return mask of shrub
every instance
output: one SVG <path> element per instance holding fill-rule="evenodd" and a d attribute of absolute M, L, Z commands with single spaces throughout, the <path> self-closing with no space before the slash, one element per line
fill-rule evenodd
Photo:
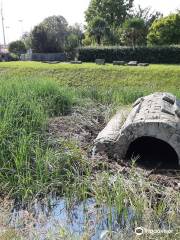
<path fill-rule="evenodd" d="M 111 63 L 114 61 L 130 61 L 135 60 L 139 62 L 160 63 L 164 63 L 175 64 L 180 63 L 180 46 L 163 46 L 161 47 L 157 46 L 155 47 L 138 47 L 134 48 L 130 47 L 90 47 L 80 48 L 79 51 L 79 60 L 86 62 L 94 62 L 96 58 L 97 59 L 102 58 L 103 60 L 104 58 L 107 63 Z"/>
<path fill-rule="evenodd" d="M 10 43 L 8 48 L 9 50 L 9 52 L 14 53 L 20 56 L 20 54 L 22 54 L 26 52 L 26 48 L 24 43 L 22 41 L 18 40 L 16 41 L 14 41 Z"/>
<path fill-rule="evenodd" d="M 13 53 L 9 53 L 8 56 L 8 61 L 18 61 L 19 60 L 19 56 L 17 54 Z"/>
<path fill-rule="evenodd" d="M 180 13 L 176 14 L 172 14 L 166 17 L 155 20 L 150 28 L 149 33 L 147 37 L 148 43 L 154 45 L 176 44 L 180 44 Z"/>
<path fill-rule="evenodd" d="M 5 54 L 0 54 L 0 62 L 5 61 L 18 61 L 19 60 L 19 56 L 17 54 L 13 53 L 3 53 Z"/>

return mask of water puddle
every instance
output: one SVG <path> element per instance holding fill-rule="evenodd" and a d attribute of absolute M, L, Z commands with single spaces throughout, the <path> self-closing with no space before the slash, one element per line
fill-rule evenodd
<path fill-rule="evenodd" d="M 89 238 L 87 239 L 95 240 L 104 239 L 104 236 L 110 231 L 115 233 L 123 231 L 129 229 L 131 235 L 133 231 L 130 225 L 132 223 L 134 216 L 132 211 L 128 209 L 120 215 L 119 215 L 115 209 L 112 209 L 105 206 L 98 206 L 93 198 L 87 200 L 79 203 L 74 204 L 74 205 L 71 209 L 67 208 L 67 203 L 65 199 L 61 198 L 51 198 L 48 203 L 36 202 L 32 207 L 31 211 L 15 208 L 11 216 L 10 225 L 16 229 L 20 231 L 23 227 L 27 232 L 27 238 L 31 240 L 36 238 L 41 240 L 50 239 L 46 236 L 51 236 L 53 240 L 58 236 L 68 235 L 68 236 L 74 237 L 70 239 L 79 239 L 87 234 Z"/>

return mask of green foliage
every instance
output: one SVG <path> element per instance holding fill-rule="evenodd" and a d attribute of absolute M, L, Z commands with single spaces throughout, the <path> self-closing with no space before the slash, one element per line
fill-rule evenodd
<path fill-rule="evenodd" d="M 18 61 L 19 59 L 19 58 L 18 54 L 14 53 L 9 53 L 8 56 L 8 61 Z"/>
<path fill-rule="evenodd" d="M 89 45 L 93 43 L 93 41 L 89 41 L 88 35 L 91 36 L 95 39 L 95 43 L 99 44 L 103 43 L 105 45 L 115 44 L 120 43 L 120 39 L 118 35 L 118 29 L 121 27 L 125 20 L 129 15 L 131 9 L 133 5 L 133 0 L 91 0 L 88 10 L 86 12 L 87 31 L 86 38 L 84 42 L 85 44 L 83 45 L 88 45 L 88 43 L 90 43 Z"/>
<path fill-rule="evenodd" d="M 162 16 L 161 12 L 152 11 L 150 7 L 142 9 L 139 5 L 137 9 L 132 9 L 134 0 L 103 0 L 99 1 L 95 0 L 92 0 L 86 13 L 87 30 L 88 34 L 86 35 L 86 41 L 84 41 L 84 46 L 92 45 L 92 41 L 89 41 L 88 35 L 92 32 L 92 29 L 97 29 L 96 25 L 98 25 L 95 20 L 100 19 L 106 23 L 106 29 L 108 29 L 108 33 L 109 34 L 104 34 L 104 25 L 101 31 L 96 31 L 99 39 L 95 41 L 100 43 L 100 35 L 102 38 L 106 35 L 106 37 L 103 42 L 104 45 L 117 45 L 117 44 L 129 46 L 142 45 L 146 45 L 147 41 L 147 37 L 148 31 L 154 21 Z"/>
<path fill-rule="evenodd" d="M 76 55 L 76 48 L 77 48 L 82 45 L 82 43 L 83 33 L 80 25 L 76 24 L 74 26 L 70 26 L 68 27 L 68 31 L 65 41 L 65 50 L 68 54 L 71 59 L 73 59 Z"/>
<path fill-rule="evenodd" d="M 139 18 L 128 18 L 124 23 L 122 29 L 121 37 L 121 41 L 124 45 L 129 46 L 136 47 L 134 46 L 145 45 L 146 43 L 146 32 L 145 23 L 143 19 Z"/>
<path fill-rule="evenodd" d="M 81 45 L 81 42 L 84 36 L 83 37 L 83 33 L 82 26 L 79 24 L 75 23 L 74 25 L 68 27 L 68 34 L 72 34 L 76 36 L 78 40 L 78 44 Z"/>
<path fill-rule="evenodd" d="M 84 37 L 82 41 L 82 46 L 88 46 L 92 45 L 93 40 L 92 39 L 90 36 L 89 32 L 86 31 L 84 34 Z"/>
<path fill-rule="evenodd" d="M 75 96 L 80 97 L 79 101 L 83 103 L 85 102 L 84 98 L 92 99 L 100 103 L 107 104 L 116 104 L 114 105 L 128 104 L 132 103 L 137 97 L 158 91 L 164 91 L 171 92 L 180 97 L 179 84 L 179 80 L 180 70 L 179 65 L 155 65 L 151 64 L 148 68 L 140 67 L 118 66 L 114 66 L 111 64 L 107 64 L 103 66 L 100 66 L 93 63 L 84 63 L 80 65 L 66 64 L 46 64 L 35 62 L 11 62 L 7 63 L 0 63 L 1 81 L 7 81 L 10 79 L 13 83 L 18 79 L 22 81 L 26 80 L 28 82 L 44 82 L 46 79 L 47 85 L 51 86 L 48 82 L 52 82 L 54 86 L 54 81 L 57 83 L 56 88 L 59 86 L 63 87 L 60 92 L 72 100 Z M 45 88 L 41 93 L 46 92 Z M 53 98 L 53 91 L 50 98 Z M 55 115 L 52 111 L 50 115 Z M 38 89 L 37 85 L 34 86 Z M 46 102 L 45 106 L 47 106 Z"/>
<path fill-rule="evenodd" d="M 162 47 L 138 47 L 134 48 L 130 47 L 94 47 L 80 48 L 79 51 L 79 60 L 86 62 L 93 62 L 96 60 L 94 59 L 102 58 L 106 60 L 106 62 L 111 63 L 114 61 L 132 61 L 132 60 L 141 62 L 156 63 L 180 63 L 180 47 L 178 46 L 167 46 Z"/>
<path fill-rule="evenodd" d="M 86 12 L 86 21 L 88 24 L 89 25 L 94 18 L 95 17 L 100 17 L 104 19 L 107 23 L 109 27 L 119 27 L 124 21 L 133 5 L 133 0 L 91 0 L 88 10 Z"/>
<path fill-rule="evenodd" d="M 44 30 L 43 26 L 38 25 L 40 26 L 35 26 L 32 32 L 32 40 L 31 44 L 33 51 L 38 53 L 49 52 L 49 49 L 47 45 L 47 37 L 45 29 Z"/>
<path fill-rule="evenodd" d="M 162 222 L 170 225 L 173 230 L 171 234 L 164 234 L 159 233 L 157 238 L 163 240 L 171 238 L 172 239 L 176 239 L 176 235 L 178 235 L 178 218 L 177 203 L 179 200 L 179 193 L 175 191 L 169 192 L 169 190 L 161 184 L 154 184 L 154 182 L 149 179 L 145 177 L 141 173 L 137 173 L 137 170 L 132 166 L 129 170 L 126 177 L 121 174 L 117 174 L 115 177 L 109 174 L 105 171 L 102 173 L 96 175 L 96 180 L 92 184 L 92 189 L 96 200 L 96 204 L 101 206 L 103 202 L 108 208 L 108 217 L 110 224 L 114 221 L 114 216 L 119 216 L 119 220 L 121 223 L 121 217 L 123 220 L 123 224 L 122 231 L 113 232 L 110 236 L 114 236 L 111 239 L 117 240 L 122 239 L 124 240 L 135 239 L 134 234 L 134 228 L 141 226 L 146 229 L 159 229 Z M 144 233 L 145 239 L 154 239 L 148 234 Z M 157 192 L 159 192 L 161 197 L 157 201 Z M 172 207 L 172 213 L 169 213 L 169 211 Z M 129 233 L 129 231 L 132 227 L 132 233 Z"/>
<path fill-rule="evenodd" d="M 0 88 L 0 170 L 0 183 L 1 181 L 0 189 L 3 185 L 6 185 L 6 191 L 11 191 L 12 195 L 25 198 L 32 195 L 35 192 L 41 191 L 42 187 L 47 188 L 49 184 L 61 176 L 60 172 L 64 171 L 62 166 L 59 161 L 65 161 L 58 158 L 57 160 L 57 154 L 52 151 L 48 146 L 45 141 L 44 135 L 48 116 L 58 116 L 66 113 L 71 109 L 73 98 L 68 94 L 64 94 L 62 90 L 53 82 L 41 81 L 42 82 L 33 81 L 25 82 L 17 80 L 12 82 L 8 81 L 2 81 Z"/>
<path fill-rule="evenodd" d="M 83 35 L 82 30 L 80 25 L 76 24 L 73 26 L 68 26 L 68 24 L 65 18 L 61 16 L 52 16 L 47 18 L 43 21 L 43 22 L 36 26 L 34 28 L 32 32 L 28 34 L 25 34 L 22 39 L 28 47 L 28 48 L 32 48 L 33 52 L 36 53 L 48 53 L 67 52 L 70 58 L 74 58 L 76 53 L 75 49 L 80 46 L 82 41 Z"/>
<path fill-rule="evenodd" d="M 0 62 L 3 61 L 18 61 L 19 59 L 19 54 L 15 53 L 7 53 L 3 54 L 0 54 Z"/>
<path fill-rule="evenodd" d="M 79 40 L 78 36 L 72 33 L 68 35 L 66 39 L 65 48 L 66 52 L 69 53 L 68 55 L 70 59 L 73 59 L 74 58 L 76 54 L 76 50 L 75 50 L 78 46 L 79 48 Z"/>
<path fill-rule="evenodd" d="M 162 13 L 161 13 L 157 11 L 152 11 L 151 7 L 142 8 L 139 4 L 138 7 L 138 8 L 133 11 L 132 17 L 143 19 L 144 22 L 147 30 L 147 34 L 148 32 L 148 30 L 151 26 L 154 21 L 162 17 L 163 17 Z"/>
<path fill-rule="evenodd" d="M 84 102 L 88 102 L 90 98 L 99 103 L 110 104 L 112 110 L 112 105 L 129 104 L 139 97 L 155 91 L 169 91 L 180 97 L 179 85 L 180 65 L 151 65 L 147 68 L 122 66 L 113 66 L 109 64 L 100 67 L 94 64 L 84 64 L 76 66 L 69 64 L 56 64 L 51 65 L 35 62 L 11 62 L 9 63 L 0 63 L 0 190 L 1 194 L 5 192 L 9 196 L 25 198 L 31 196 L 36 200 L 38 195 L 42 196 L 54 190 L 65 195 L 68 210 L 72 207 L 81 205 L 74 205 L 75 200 L 85 200 L 89 196 L 96 200 L 91 206 L 96 206 L 101 220 L 104 216 L 110 227 L 115 217 L 122 225 L 122 232 L 113 232 L 115 239 L 134 239 L 134 228 L 139 225 L 147 229 L 157 229 L 164 224 L 174 233 L 163 237 L 159 234 L 157 239 L 176 239 L 171 235 L 177 236 L 179 215 L 178 216 L 179 192 L 154 181 L 148 176 L 146 171 L 136 170 L 134 164 L 129 168 L 125 169 L 125 174 L 115 174 L 118 166 L 114 167 L 103 159 L 87 161 L 82 152 L 72 141 L 64 141 L 48 136 L 46 130 L 48 117 L 61 115 L 66 113 L 66 109 L 70 110 L 74 102 L 74 98 L 78 96 Z M 20 223 L 25 223 L 25 236 L 27 240 L 27 223 L 30 232 L 34 229 L 30 227 L 34 221 L 29 213 Z M 88 205 L 84 204 L 85 217 L 89 220 Z M 104 206 L 108 209 L 102 217 L 102 210 Z M 11 239 L 13 235 L 6 232 L 7 236 Z M 89 238 L 92 232 L 91 226 L 89 230 Z M 50 206 L 45 201 L 43 206 Z M 93 168 L 96 174 L 92 173 Z"/>
<path fill-rule="evenodd" d="M 176 14 L 172 14 L 166 17 L 156 20 L 152 25 L 149 31 L 149 33 L 147 37 L 148 39 L 148 43 L 154 45 L 179 44 L 180 42 L 180 14 L 178 13 Z"/>
<path fill-rule="evenodd" d="M 88 33 L 89 31 L 90 36 L 94 37 L 95 40 L 98 45 L 100 45 L 103 39 L 104 38 L 108 35 L 109 31 L 109 29 L 107 23 L 103 18 L 96 16 L 90 23 L 88 29 Z"/>
<path fill-rule="evenodd" d="M 26 49 L 30 49 L 32 46 L 32 41 L 31 43 L 32 39 L 31 32 L 30 33 L 26 32 L 25 32 L 22 37 L 21 39 L 24 43 L 26 47 Z"/>
<path fill-rule="evenodd" d="M 61 16 L 53 16 L 45 19 L 44 21 L 34 28 L 31 34 L 32 38 L 31 42 L 33 51 L 38 53 L 42 53 L 63 52 L 65 48 L 65 41 L 68 29 L 67 30 L 68 24 L 65 18 Z"/>
<path fill-rule="evenodd" d="M 26 51 L 26 47 L 24 43 L 22 41 L 18 40 L 17 41 L 11 42 L 8 47 L 9 51 L 9 52 L 14 53 L 19 55 L 25 53 Z"/>

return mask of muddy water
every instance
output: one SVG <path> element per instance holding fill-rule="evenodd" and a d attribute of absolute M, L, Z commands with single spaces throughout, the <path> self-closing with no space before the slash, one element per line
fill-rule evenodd
<path fill-rule="evenodd" d="M 43 240 L 47 239 L 47 236 L 51 236 L 54 240 L 58 236 L 62 235 L 66 232 L 68 236 L 73 236 L 73 239 L 79 239 L 86 234 L 90 237 L 89 239 L 95 240 L 104 239 L 104 237 L 110 230 L 114 232 L 114 234 L 118 232 L 125 231 L 126 228 L 130 230 L 132 235 L 132 226 L 130 229 L 130 224 L 133 219 L 133 214 L 129 209 L 125 215 L 123 212 L 121 216 L 119 216 L 114 209 L 110 209 L 104 206 L 97 206 L 96 202 L 92 198 L 80 203 L 76 204 L 70 209 L 67 208 L 67 203 L 65 199 L 59 198 L 51 198 L 48 203 L 36 202 L 32 207 L 31 211 L 19 208 L 15 208 L 13 211 L 12 216 L 10 221 L 10 225 L 18 230 L 24 229 L 26 233 L 26 238 L 32 240 L 36 238 Z"/>

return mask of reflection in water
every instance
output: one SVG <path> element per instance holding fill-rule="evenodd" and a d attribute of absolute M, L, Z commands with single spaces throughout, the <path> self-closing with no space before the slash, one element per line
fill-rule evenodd
<path fill-rule="evenodd" d="M 31 214 L 25 210 L 19 209 L 14 209 L 11 220 L 11 226 L 18 228 L 27 227 L 28 223 L 33 223 L 33 230 L 28 233 L 28 239 L 34 239 L 34 233 L 38 234 L 39 239 L 45 240 L 47 233 L 51 232 L 54 236 L 59 233 L 60 229 L 64 229 L 73 236 L 79 237 L 86 233 L 91 236 L 90 239 L 95 240 L 99 240 L 103 234 L 106 230 L 110 230 L 114 232 L 120 232 L 128 229 L 130 235 L 132 232 L 132 226 L 130 227 L 134 217 L 132 210 L 128 209 L 120 215 L 113 209 L 108 208 L 104 206 L 97 206 L 95 200 L 91 198 L 78 204 L 74 204 L 74 205 L 71 209 L 67 208 L 67 202 L 63 199 L 51 198 L 48 203 L 37 202 L 32 206 Z"/>

